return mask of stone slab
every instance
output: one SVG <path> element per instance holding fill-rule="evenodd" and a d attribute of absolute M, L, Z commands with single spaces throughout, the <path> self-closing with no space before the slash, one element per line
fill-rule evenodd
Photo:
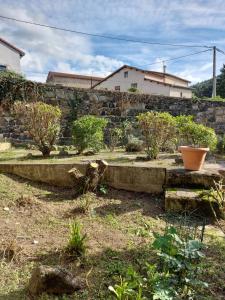
<path fill-rule="evenodd" d="M 203 200 L 201 196 L 203 190 L 186 189 L 178 188 L 176 189 L 167 189 L 165 192 L 165 210 L 168 212 L 177 212 L 194 211 L 198 212 L 198 211 L 207 215 L 212 214 L 212 213 L 209 202 L 207 200 Z M 217 209 L 215 203 L 214 204 L 214 208 Z"/>

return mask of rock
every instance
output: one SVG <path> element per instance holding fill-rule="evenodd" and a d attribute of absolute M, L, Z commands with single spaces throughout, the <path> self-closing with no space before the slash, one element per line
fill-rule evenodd
<path fill-rule="evenodd" d="M 32 153 L 28 153 L 26 156 L 26 159 L 32 159 L 33 158 L 33 154 Z"/>
<path fill-rule="evenodd" d="M 74 275 L 67 270 L 59 266 L 54 267 L 42 265 L 34 269 L 29 283 L 28 290 L 29 295 L 33 298 L 43 293 L 52 294 L 56 295 L 71 294 L 80 289 L 84 288 L 84 281 L 78 277 L 74 277 Z"/>
<path fill-rule="evenodd" d="M 9 207 L 4 207 L 3 210 L 9 212 Z"/>

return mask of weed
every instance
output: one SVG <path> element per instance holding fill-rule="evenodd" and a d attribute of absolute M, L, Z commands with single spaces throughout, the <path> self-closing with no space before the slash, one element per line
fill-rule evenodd
<path fill-rule="evenodd" d="M 74 255 L 78 255 L 79 256 L 85 254 L 86 248 L 86 237 L 87 239 L 86 233 L 84 236 L 81 232 L 81 227 L 80 223 L 76 222 L 70 223 L 70 235 L 68 243 L 67 250 Z"/>
<path fill-rule="evenodd" d="M 108 189 L 107 185 L 101 184 L 99 186 L 99 192 L 102 194 L 106 195 L 108 193 Z"/>

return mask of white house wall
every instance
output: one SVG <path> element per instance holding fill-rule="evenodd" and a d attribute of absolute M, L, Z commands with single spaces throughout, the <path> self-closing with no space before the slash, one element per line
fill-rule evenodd
<path fill-rule="evenodd" d="M 20 66 L 20 54 L 16 51 L 12 49 L 0 41 L 0 65 L 4 65 L 6 66 L 8 70 L 17 72 L 18 73 L 22 72 L 21 71 Z"/>
<path fill-rule="evenodd" d="M 172 96 L 177 97 L 181 97 L 181 91 L 182 93 L 182 97 L 191 98 L 191 91 L 184 89 L 180 88 L 176 88 L 166 85 L 160 83 L 152 82 L 148 80 L 144 80 L 146 74 L 142 72 L 134 70 L 128 68 L 124 68 L 95 87 L 95 89 L 100 89 L 115 90 L 115 86 L 120 86 L 120 92 L 127 92 L 130 87 L 132 83 L 137 83 L 137 89 L 142 93 L 158 95 Z M 124 78 L 124 72 L 128 71 L 128 78 Z M 157 77 L 151 79 L 157 80 Z"/>

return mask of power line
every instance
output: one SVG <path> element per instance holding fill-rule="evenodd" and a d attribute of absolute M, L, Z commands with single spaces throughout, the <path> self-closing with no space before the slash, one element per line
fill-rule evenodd
<path fill-rule="evenodd" d="M 142 65 L 137 66 L 139 67 L 154 65 L 159 63 L 166 62 L 175 60 L 179 60 L 179 59 L 195 55 L 206 52 L 210 51 L 213 49 L 209 49 L 205 50 L 196 52 L 181 56 L 172 58 L 171 59 L 163 60 L 156 62 L 148 64 Z"/>
<path fill-rule="evenodd" d="M 155 42 L 143 41 L 130 38 L 123 38 L 116 36 L 111 36 L 98 34 L 85 32 L 75 30 L 71 29 L 58 27 L 45 24 L 38 23 L 30 21 L 23 20 L 5 16 L 1 15 L 0 14 L 0 18 L 4 19 L 18 22 L 41 27 L 49 28 L 62 31 L 74 33 L 78 34 L 83 35 L 108 39 L 117 40 L 127 42 L 137 43 L 155 45 L 168 46 L 179 47 L 198 48 L 212 48 L 212 47 L 204 45 L 198 45 L 192 44 L 194 45 L 183 44 L 179 44 L 165 43 Z"/>

